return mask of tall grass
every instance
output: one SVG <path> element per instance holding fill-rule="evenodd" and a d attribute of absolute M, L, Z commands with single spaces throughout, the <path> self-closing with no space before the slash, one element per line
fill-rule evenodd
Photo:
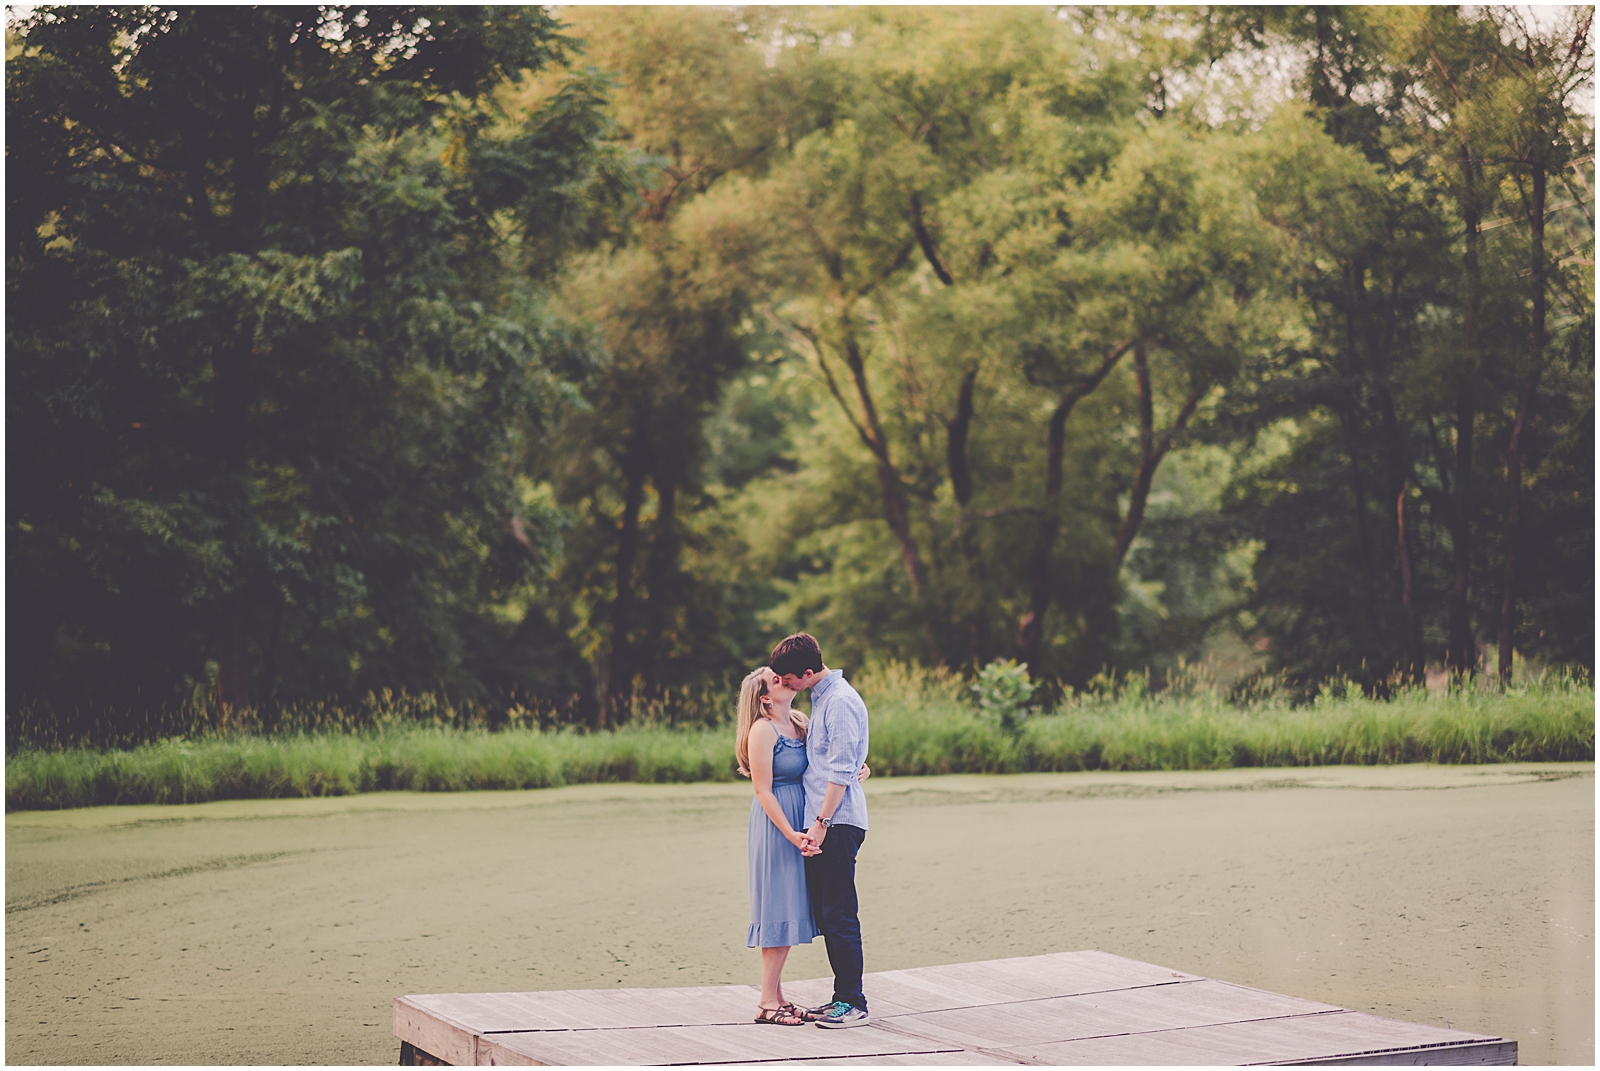
<path fill-rule="evenodd" d="M 1216 769 L 1234 767 L 1423 762 L 1470 763 L 1594 760 L 1595 693 L 1588 679 L 1555 671 L 1502 692 L 1465 686 L 1432 696 L 1425 688 L 1399 688 L 1389 700 L 1371 699 L 1343 681 L 1324 688 L 1312 703 L 1298 706 L 1272 694 L 1247 704 L 1234 703 L 1199 680 L 1197 687 L 1174 687 L 1153 695 L 1143 677 L 1100 678 L 1094 689 L 1065 698 L 1051 714 L 1032 716 L 1007 733 L 998 721 L 961 710 L 964 684 L 951 674 L 892 665 L 863 680 L 863 693 L 870 691 L 874 772 L 903 775 L 972 772 Z"/>
<path fill-rule="evenodd" d="M 1142 677 L 1102 678 L 1090 689 L 1006 728 L 997 715 L 976 713 L 963 680 L 947 672 L 891 664 L 866 671 L 855 681 L 871 708 L 871 762 L 877 775 L 1090 770 L 1161 770 L 1413 762 L 1470 763 L 1594 760 L 1594 690 L 1588 679 L 1553 673 L 1502 693 L 1468 688 L 1434 696 L 1422 689 L 1400 689 L 1391 700 L 1372 700 L 1346 685 L 1325 688 L 1312 704 L 1297 706 L 1269 694 L 1241 706 L 1194 679 L 1153 695 Z M 334 711 L 273 732 L 210 729 L 127 748 L 21 746 L 6 761 L 6 810 L 334 795 L 385 790 L 444 791 L 535 788 L 594 782 L 734 781 L 731 726 L 705 705 L 688 725 L 648 709 L 616 731 L 586 733 L 513 715 L 492 730 L 441 704 L 379 696 L 363 711 Z"/>
<path fill-rule="evenodd" d="M 432 726 L 397 726 L 362 732 L 298 733 L 264 737 L 242 735 L 158 741 L 125 751 L 84 748 L 21 751 L 6 761 L 6 803 L 8 811 L 132 803 L 183 803 L 222 799 L 308 797 L 389 790 L 450 791 L 539 788 L 589 782 L 672 782 L 730 780 L 734 777 L 730 733 L 699 728 L 628 727 L 609 734 L 513 727 L 499 732 Z"/>

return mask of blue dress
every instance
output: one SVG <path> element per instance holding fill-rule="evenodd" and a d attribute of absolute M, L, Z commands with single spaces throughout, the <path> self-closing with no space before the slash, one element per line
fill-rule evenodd
<path fill-rule="evenodd" d="M 747 947 L 777 947 L 808 943 L 820 933 L 813 923 L 806 882 L 803 854 L 773 824 L 757 798 L 752 799 L 748 837 L 751 920 L 747 938 Z M 804 831 L 804 793 L 800 779 L 808 764 L 805 742 L 780 735 L 774 746 L 772 790 L 792 828 Z"/>

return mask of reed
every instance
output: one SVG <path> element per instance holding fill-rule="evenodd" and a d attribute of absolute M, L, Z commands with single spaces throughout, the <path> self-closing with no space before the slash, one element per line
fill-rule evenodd
<path fill-rule="evenodd" d="M 1398 688 L 1389 699 L 1373 699 L 1340 682 L 1324 688 L 1311 704 L 1296 705 L 1267 688 L 1242 701 L 1208 686 L 1202 675 L 1180 676 L 1154 694 L 1143 677 L 1099 678 L 1090 689 L 1062 698 L 1049 713 L 1018 710 L 1005 717 L 975 708 L 968 683 L 946 671 L 893 664 L 868 669 L 855 681 L 871 708 L 871 763 L 877 776 L 1091 770 L 1127 771 L 1421 762 L 1593 761 L 1595 732 L 1593 685 L 1584 677 L 1553 672 L 1504 692 L 1468 687 L 1433 695 L 1420 688 Z M 274 731 L 209 729 L 124 748 L 21 746 L 6 761 L 6 810 L 334 795 L 387 790 L 440 791 L 541 788 L 580 783 L 734 781 L 731 724 L 707 700 L 688 723 L 663 711 L 605 733 L 545 725 L 532 713 L 514 711 L 491 728 L 426 697 L 375 696 L 359 709 L 310 711 Z"/>
<path fill-rule="evenodd" d="M 1468 685 L 1432 695 L 1422 687 L 1399 687 L 1386 699 L 1369 698 L 1343 681 L 1324 686 L 1311 704 L 1297 704 L 1272 691 L 1244 703 L 1193 680 L 1153 695 L 1143 677 L 1100 678 L 1090 690 L 1066 697 L 1049 714 L 1034 714 L 1009 733 L 997 718 L 983 716 L 955 700 L 961 685 L 953 676 L 916 668 L 891 667 L 862 681 L 862 692 L 881 691 L 872 708 L 874 770 L 889 775 L 977 772 L 1216 769 L 1234 767 L 1423 762 L 1478 763 L 1594 760 L 1594 690 L 1586 676 L 1552 672 L 1502 692 Z"/>

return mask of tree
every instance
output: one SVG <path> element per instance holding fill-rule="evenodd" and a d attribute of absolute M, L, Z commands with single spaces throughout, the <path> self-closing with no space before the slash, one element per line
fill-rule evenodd
<path fill-rule="evenodd" d="M 963 323 L 961 310 L 942 296 L 958 284 L 955 270 L 987 255 L 964 244 L 938 206 L 943 198 L 1008 162 L 1019 104 L 1007 97 L 1022 94 L 1035 106 L 1066 106 L 1071 98 L 1093 99 L 1103 88 L 1096 77 L 1077 77 L 1063 26 L 1046 12 L 932 14 L 886 10 L 788 19 L 784 32 L 808 44 L 802 74 L 810 84 L 831 87 L 835 113 L 793 146 L 761 181 L 737 191 L 763 252 L 749 270 L 760 273 L 774 296 L 766 311 L 814 370 L 816 389 L 843 422 L 839 430 L 866 453 L 877 512 L 895 546 L 896 588 L 904 586 L 916 639 L 905 653 L 941 661 L 966 661 L 967 638 L 985 633 L 984 562 L 970 524 L 954 523 L 961 549 L 953 562 L 928 525 L 946 475 L 961 510 L 973 500 L 972 430 L 985 364 L 999 355 Z M 926 334 L 918 324 L 926 318 L 941 325 Z M 940 298 L 918 292 L 927 285 L 939 290 Z"/>
<path fill-rule="evenodd" d="M 733 669 L 741 658 L 721 646 L 722 627 L 706 604 L 719 602 L 685 573 L 683 561 L 690 532 L 683 515 L 704 510 L 704 427 L 729 377 L 747 363 L 741 326 L 752 297 L 749 281 L 724 268 L 727 233 L 723 221 L 697 207 L 712 191 L 761 169 L 786 129 L 803 120 L 804 109 L 785 92 L 786 70 L 765 65 L 736 12 L 651 9 L 621 12 L 574 12 L 575 28 L 588 45 L 583 61 L 610 73 L 616 126 L 609 143 L 639 160 L 629 209 L 605 242 L 571 263 L 559 282 L 564 308 L 593 324 L 603 356 L 583 392 L 587 406 L 569 411 L 559 434 L 566 460 L 553 477 L 559 503 L 580 515 L 585 549 L 565 578 L 572 596 L 590 607 L 584 622 L 574 624 L 582 647 L 597 664 L 596 713 L 601 726 L 624 719 L 635 687 L 653 692 Z"/>
<path fill-rule="evenodd" d="M 1548 298 L 1553 274 L 1544 234 L 1549 210 L 1548 185 L 1551 178 L 1564 175 L 1585 149 L 1592 160 L 1593 145 L 1580 124 L 1572 122 L 1577 93 L 1593 87 L 1592 10 L 1568 10 L 1563 21 L 1545 33 L 1531 27 L 1518 12 L 1490 13 L 1489 18 L 1499 28 L 1507 76 L 1498 83 L 1490 108 L 1502 118 L 1501 162 L 1509 167 L 1528 235 L 1529 338 L 1527 356 L 1516 393 L 1515 413 L 1507 448 L 1507 502 L 1504 521 L 1502 595 L 1499 616 L 1497 674 L 1502 687 L 1511 683 L 1517 616 L 1517 550 L 1522 520 L 1523 460 L 1531 404 L 1546 365 L 1549 336 Z M 1562 279 L 1570 291 L 1574 283 Z"/>
<path fill-rule="evenodd" d="M 959 664 L 985 661 L 1004 650 L 994 611 L 1021 598 L 1019 650 L 1041 674 L 1044 615 L 1054 597 L 1050 569 L 1061 519 L 1068 416 L 1132 353 L 1134 403 L 1128 448 L 1128 509 L 1099 521 L 1111 560 L 1087 566 L 1099 553 L 1082 542 L 1072 548 L 1101 603 L 1114 591 L 1116 569 L 1136 537 L 1155 472 L 1210 390 L 1227 380 L 1253 330 L 1248 324 L 1270 252 L 1248 223 L 1248 193 L 1227 187 L 1221 149 L 1179 117 L 1168 133 L 1144 129 L 1132 76 L 1080 30 L 1047 12 L 941 13 L 888 11 L 830 16 L 816 32 L 848 33 L 849 46 L 822 54 L 832 82 L 856 88 L 843 96 L 843 116 L 804 138 L 766 180 L 738 192 L 765 227 L 763 262 L 779 295 L 772 312 L 815 371 L 819 387 L 843 419 L 842 433 L 867 452 L 880 515 L 894 542 L 908 602 L 902 608 L 920 636 L 904 653 Z M 1058 394 L 1041 443 L 1018 450 L 1017 430 L 1033 423 L 1040 389 Z M 1169 426 L 1156 428 L 1158 382 L 1175 392 Z M 1107 489 L 1079 499 L 1086 514 L 1102 513 Z M 1041 480 L 998 465 L 1001 457 L 1028 468 L 1041 462 Z M 1086 646 L 1072 672 L 1093 665 Z M 1105 481 L 1097 461 L 1083 479 Z M 995 450 L 995 465 L 977 461 L 982 450 Z M 857 615 L 874 621 L 881 615 L 856 604 Z"/>
<path fill-rule="evenodd" d="M 1434 650 L 1459 674 L 1476 667 L 1478 642 L 1471 621 L 1501 617 L 1487 597 L 1505 593 L 1492 563 L 1505 540 L 1496 521 L 1513 496 L 1499 494 L 1487 444 L 1509 443 L 1516 421 L 1502 400 L 1517 397 L 1531 324 L 1528 243 L 1505 224 L 1519 202 L 1504 138 L 1508 65 L 1493 58 L 1503 35 L 1478 16 L 1442 10 L 1318 10 L 1313 17 L 1288 11 L 1273 30 L 1296 40 L 1334 42 L 1301 85 L 1329 142 L 1319 143 L 1281 127 L 1282 144 L 1300 144 L 1303 167 L 1279 167 L 1262 198 L 1287 239 L 1309 335 L 1256 367 L 1228 405 L 1228 422 L 1254 439 L 1259 460 L 1238 470 L 1225 513 L 1261 544 L 1251 602 L 1260 641 L 1270 644 L 1274 666 L 1310 681 L 1345 673 L 1380 691 L 1397 670 L 1415 681 Z M 1567 368 L 1561 371 L 1577 413 L 1591 391 Z M 1568 299 L 1577 330 L 1588 303 L 1580 290 Z"/>
<path fill-rule="evenodd" d="M 562 191 L 583 183 L 599 123 L 598 98 L 580 83 L 500 143 L 482 133 L 493 111 L 487 90 L 512 72 L 545 65 L 565 47 L 550 16 L 535 9 L 427 8 L 42 8 L 22 20 L 8 81 L 8 413 L 14 433 L 13 520 L 8 535 L 15 612 L 33 621 L 21 690 L 79 702 L 160 705 L 212 686 L 224 712 L 244 710 L 253 694 L 318 695 L 376 686 L 479 689 L 468 638 L 498 592 L 526 571 L 526 556 L 511 537 L 508 457 L 558 389 L 553 373 L 568 348 L 527 289 L 512 285 L 500 251 L 510 234 L 547 235 L 578 208 Z M 537 204 L 541 230 L 516 226 Z"/>
<path fill-rule="evenodd" d="M 1113 573 L 1121 567 L 1141 527 L 1152 484 L 1161 461 L 1186 430 L 1206 397 L 1229 385 L 1247 355 L 1260 346 L 1264 323 L 1272 321 L 1272 247 L 1261 240 L 1247 187 L 1235 185 L 1230 172 L 1248 143 L 1235 137 L 1164 125 L 1132 138 L 1102 178 L 1064 196 L 1053 215 L 1071 224 L 1046 235 L 1056 250 L 1045 278 L 1044 300 L 1071 311 L 1054 317 L 1053 338 L 1028 359 L 1029 381 L 1052 384 L 1061 392 L 1049 419 L 1044 498 L 1030 568 L 1030 602 L 1018 628 L 1017 658 L 1034 667 L 1042 666 L 1043 619 L 1049 604 L 1048 562 L 1057 529 L 1065 423 L 1084 396 L 1098 388 L 1125 355 L 1132 354 L 1136 457 L 1124 507 L 1115 523 L 1110 550 Z M 1153 353 L 1160 356 L 1172 386 L 1170 424 L 1157 432 Z M 1068 375 L 1050 368 L 1062 348 L 1084 355 Z M 1050 322 L 1042 309 L 1035 322 Z"/>
<path fill-rule="evenodd" d="M 479 699 L 516 690 L 570 702 L 600 726 L 746 667 L 777 634 L 808 627 L 841 662 L 897 657 L 969 670 L 1017 656 L 1034 678 L 1081 685 L 1098 670 L 1169 666 L 1222 645 L 1312 687 L 1343 674 L 1378 694 L 1437 660 L 1466 673 L 1496 631 L 1502 658 L 1592 659 L 1592 120 L 1570 104 L 1591 78 L 1585 10 L 1531 28 L 1500 10 L 1289 6 L 1275 9 L 563 9 L 571 28 L 526 9 L 37 9 L 13 23 L 8 110 L 8 304 L 13 692 L 64 707 L 153 707 L 214 693 L 226 709 L 399 686 Z M 1275 100 L 1271 72 L 1294 63 L 1294 100 Z"/>

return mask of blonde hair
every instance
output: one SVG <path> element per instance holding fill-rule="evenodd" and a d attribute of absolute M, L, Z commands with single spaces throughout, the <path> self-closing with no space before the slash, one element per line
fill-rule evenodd
<path fill-rule="evenodd" d="M 749 673 L 742 683 L 737 712 L 735 755 L 738 772 L 741 776 L 750 777 L 751 773 L 748 752 L 748 737 L 751 729 L 757 720 L 765 717 L 761 700 L 768 694 L 764 679 L 764 665 Z M 803 713 L 790 707 L 790 722 L 800 739 L 805 739 L 808 727 L 808 719 Z"/>

